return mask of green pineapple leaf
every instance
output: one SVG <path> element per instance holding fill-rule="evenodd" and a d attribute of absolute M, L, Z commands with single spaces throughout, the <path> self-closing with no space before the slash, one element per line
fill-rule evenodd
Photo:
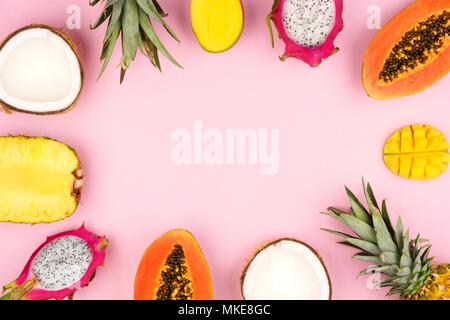
<path fill-rule="evenodd" d="M 359 273 L 359 276 L 364 275 L 369 275 L 375 273 L 380 273 L 392 276 L 396 275 L 398 272 L 398 267 L 395 265 L 388 265 L 384 266 L 371 266 L 367 268 Z"/>
<path fill-rule="evenodd" d="M 103 42 L 105 43 L 109 40 L 113 33 L 116 28 L 119 28 L 119 32 L 120 32 L 121 24 L 121 16 L 125 0 L 119 0 L 113 4 L 113 12 L 111 16 L 105 36 Z"/>
<path fill-rule="evenodd" d="M 95 29 L 97 28 L 105 21 L 110 17 L 113 11 L 112 7 L 108 6 L 102 12 L 98 18 L 90 27 L 91 29 Z"/>
<path fill-rule="evenodd" d="M 400 215 L 397 220 L 395 232 L 395 237 L 398 248 L 402 251 L 403 249 L 404 244 L 403 243 L 403 226 L 402 221 Z"/>
<path fill-rule="evenodd" d="M 159 51 L 170 61 L 177 66 L 182 68 L 180 64 L 175 60 L 162 43 L 160 39 L 153 28 L 151 18 L 161 23 L 169 34 L 175 39 L 179 41 L 174 32 L 163 18 L 166 14 L 155 0 L 107 0 L 104 5 L 102 12 L 98 18 L 91 26 L 93 30 L 108 20 L 108 25 L 103 40 L 103 45 L 101 55 L 101 66 L 98 79 L 102 76 L 111 58 L 119 37 L 121 37 L 122 43 L 122 56 L 120 66 L 120 82 L 123 82 L 127 70 L 135 59 L 139 48 L 141 53 L 147 56 L 154 67 L 161 71 L 161 65 L 159 57 Z M 101 1 L 96 0 L 91 0 L 89 5 L 95 5 Z"/>
<path fill-rule="evenodd" d="M 369 212 L 371 208 L 372 207 L 373 207 L 379 210 L 379 207 L 377 201 L 375 197 L 372 189 L 369 183 L 368 182 L 365 188 L 364 185 L 364 179 L 363 181 L 363 185 L 366 198 L 367 201 L 369 206 Z"/>
<path fill-rule="evenodd" d="M 348 237 L 344 239 L 345 241 L 362 250 L 373 255 L 378 256 L 382 254 L 382 252 L 380 248 L 376 245 L 370 242 L 355 238 L 351 237 Z"/>
<path fill-rule="evenodd" d="M 158 13 L 163 17 L 169 16 L 168 15 L 161 7 L 158 3 L 157 1 L 153 1 L 154 4 L 156 8 Z"/>
<path fill-rule="evenodd" d="M 369 262 L 379 265 L 384 265 L 384 264 L 379 257 L 371 255 L 365 252 L 360 252 L 352 256 L 353 259 L 362 261 Z"/>
<path fill-rule="evenodd" d="M 116 25 L 112 32 L 111 36 L 107 42 L 104 45 L 101 57 L 102 61 L 103 60 L 100 72 L 98 76 L 98 79 L 102 76 L 109 62 L 111 57 L 120 32 L 120 26 Z"/>
<path fill-rule="evenodd" d="M 389 252 L 389 251 L 387 252 L 383 252 L 380 256 L 380 260 L 386 265 L 398 264 L 399 258 L 399 257 L 398 253 L 394 252 Z"/>
<path fill-rule="evenodd" d="M 122 36 L 122 48 L 123 52 L 122 65 L 122 69 L 127 69 L 135 58 L 137 53 L 138 43 L 140 38 L 139 29 L 139 15 L 140 11 L 135 1 L 130 0 L 126 0 L 123 9 L 124 13 L 122 16 L 122 25 L 123 29 Z"/>
<path fill-rule="evenodd" d="M 353 254 L 353 259 L 367 262 L 373 265 L 360 272 L 360 275 L 368 275 L 376 272 L 383 273 L 386 277 L 376 283 L 381 287 L 390 287 L 388 295 L 398 294 L 404 298 L 415 298 L 423 293 L 425 288 L 431 281 L 434 268 L 433 258 L 429 256 L 431 247 L 426 240 L 418 236 L 411 240 L 409 229 L 405 232 L 401 218 L 399 217 L 394 228 L 391 222 L 385 201 L 382 202 L 380 208 L 370 185 L 363 181 L 364 191 L 368 209 L 357 199 L 353 192 L 346 188 L 346 193 L 352 209 L 350 213 L 331 207 L 324 213 L 349 227 L 357 236 L 353 236 L 342 232 L 326 229 L 324 230 L 340 237 L 344 241 L 338 242 L 363 251 Z"/>
<path fill-rule="evenodd" d="M 374 243 L 378 242 L 377 241 L 375 230 L 369 225 L 353 216 L 346 214 L 348 215 L 342 215 L 340 216 L 346 225 L 351 229 L 360 237 L 364 240 Z"/>
<path fill-rule="evenodd" d="M 143 33 L 142 38 L 145 39 L 143 43 L 143 47 L 145 55 L 149 58 L 152 64 L 160 71 L 162 71 L 159 58 L 158 50 L 154 44 L 146 37 L 145 33 Z"/>
<path fill-rule="evenodd" d="M 384 222 L 392 238 L 395 239 L 395 229 L 394 229 L 387 209 L 386 200 L 383 200 L 382 203 L 381 210 L 381 214 Z"/>
<path fill-rule="evenodd" d="M 140 11 L 139 20 L 141 27 L 145 33 L 146 35 L 150 40 L 158 49 L 164 56 L 174 64 L 179 67 L 182 68 L 180 64 L 174 59 L 164 46 L 157 35 L 156 34 L 150 21 L 147 16 L 142 12 L 144 11 Z"/>
<path fill-rule="evenodd" d="M 398 249 L 397 246 L 392 239 L 392 237 L 384 222 L 384 221 L 378 209 L 375 209 L 372 215 L 373 222 L 376 235 L 376 242 L 382 251 L 397 252 Z"/>
<path fill-rule="evenodd" d="M 350 202 L 352 209 L 353 212 L 356 217 L 362 221 L 370 225 L 372 224 L 371 218 L 368 212 L 367 211 L 354 194 L 346 187 L 345 188 L 346 192 Z"/>
<path fill-rule="evenodd" d="M 408 267 L 411 266 L 413 261 L 412 260 L 409 253 L 409 250 L 403 250 L 402 254 L 401 255 L 400 262 L 399 264 L 400 268 Z"/>
<path fill-rule="evenodd" d="M 333 213 L 337 215 L 350 214 L 348 213 L 336 208 L 331 207 L 326 210 L 333 212 L 331 213 Z"/>
<path fill-rule="evenodd" d="M 402 267 L 398 272 L 398 276 L 404 277 L 409 276 L 412 274 L 412 271 L 410 267 L 409 266 L 407 267 Z"/>
<path fill-rule="evenodd" d="M 352 238 L 352 236 L 348 234 L 342 232 L 329 229 L 323 228 L 320 229 L 322 230 L 332 234 L 336 235 L 344 239 L 347 238 Z"/>
<path fill-rule="evenodd" d="M 152 0 L 136 0 L 138 4 L 145 13 L 150 17 L 155 19 L 160 23 L 161 23 L 166 30 L 175 40 L 179 42 L 179 40 L 175 33 L 165 21 L 162 17 L 157 8 Z"/>

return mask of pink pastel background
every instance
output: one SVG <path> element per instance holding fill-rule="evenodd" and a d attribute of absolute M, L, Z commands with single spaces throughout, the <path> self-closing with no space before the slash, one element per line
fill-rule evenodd
<path fill-rule="evenodd" d="M 321 231 L 319 227 L 338 227 L 335 222 L 319 213 L 330 205 L 347 207 L 347 202 L 343 188 L 345 183 L 361 196 L 361 176 L 369 180 L 380 198 L 388 197 L 392 215 L 402 214 L 405 224 L 432 241 L 434 254 L 438 260 L 449 261 L 450 226 L 450 173 L 430 182 L 407 181 L 394 175 L 385 168 L 381 156 L 383 142 L 396 129 L 412 123 L 428 123 L 440 129 L 450 137 L 449 78 L 444 79 L 430 89 L 415 96 L 389 101 L 375 101 L 366 96 L 361 85 L 361 60 L 364 51 L 375 31 L 366 28 L 367 8 L 371 5 L 380 5 L 383 23 L 412 0 L 345 0 L 345 29 L 336 40 L 341 52 L 327 60 L 315 70 L 296 60 L 277 61 L 284 48 L 279 40 L 272 50 L 265 24 L 265 17 L 272 4 L 272 0 L 244 0 L 246 15 L 245 30 L 239 43 L 229 52 L 217 55 L 205 53 L 198 45 L 190 27 L 189 0 L 160 0 L 161 4 L 169 13 L 168 21 L 177 32 L 182 41 L 179 45 L 164 35 L 163 41 L 185 68 L 180 70 L 163 60 L 163 74 L 157 73 L 141 55 L 135 61 L 122 86 L 118 85 L 119 71 L 113 67 L 121 60 L 118 49 L 101 81 L 95 81 L 100 66 L 99 58 L 105 26 L 91 32 L 88 25 L 95 20 L 101 7 L 89 7 L 88 0 L 0 0 L 0 39 L 20 27 L 32 23 L 44 23 L 59 27 L 65 26 L 68 5 L 77 5 L 81 7 L 82 29 L 69 31 L 81 48 L 86 74 L 85 88 L 78 106 L 69 113 L 55 116 L 10 115 L 0 114 L 0 134 L 44 135 L 58 139 L 74 147 L 80 154 L 87 176 L 80 207 L 74 215 L 62 222 L 34 226 L 0 223 L 0 283 L 8 282 L 17 276 L 33 250 L 50 234 L 77 227 L 84 221 L 95 232 L 107 235 L 110 240 L 106 266 L 99 271 L 94 282 L 76 295 L 77 299 L 131 299 L 136 268 L 144 250 L 156 237 L 173 228 L 187 228 L 195 234 L 209 262 L 213 275 L 215 299 L 240 299 L 239 276 L 250 255 L 263 243 L 281 237 L 299 238 L 317 248 L 329 268 L 335 299 L 384 299 L 385 290 L 367 290 L 365 279 L 355 277 L 365 265 L 351 260 L 353 250 L 335 244 L 336 238 Z M 170 162 L 171 132 L 178 128 L 192 128 L 193 120 L 201 120 L 207 128 L 280 128 L 280 170 L 277 176 L 261 176 L 255 166 L 175 166 Z"/>

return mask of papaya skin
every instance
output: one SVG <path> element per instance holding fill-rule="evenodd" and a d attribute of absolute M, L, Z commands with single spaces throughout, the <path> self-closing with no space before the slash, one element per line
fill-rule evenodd
<path fill-rule="evenodd" d="M 176 229 L 166 233 L 153 242 L 147 249 L 144 254 L 139 265 L 135 280 L 134 289 L 134 300 L 156 300 L 158 290 L 161 285 L 160 281 L 161 275 L 167 259 L 176 244 L 182 246 L 185 256 L 185 262 L 188 270 L 186 275 L 192 283 L 192 300 L 211 300 L 213 296 L 212 280 L 207 262 L 196 240 L 192 234 L 186 230 Z"/>
<path fill-rule="evenodd" d="M 405 33 L 413 29 L 419 22 L 424 21 L 433 14 L 439 13 L 445 10 L 450 11 L 450 0 L 418 0 L 410 6 L 406 8 L 385 24 L 382 28 L 375 36 L 369 45 L 364 55 L 362 71 L 362 81 L 366 92 L 369 97 L 380 100 L 391 99 L 416 94 L 428 88 L 446 75 L 450 70 L 450 47 L 446 43 L 438 54 L 409 74 L 396 80 L 391 83 L 385 84 L 380 83 L 378 77 L 391 50 L 400 40 Z"/>

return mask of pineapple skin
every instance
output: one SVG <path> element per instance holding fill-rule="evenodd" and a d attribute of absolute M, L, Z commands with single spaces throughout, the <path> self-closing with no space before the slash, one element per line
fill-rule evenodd
<path fill-rule="evenodd" d="M 433 266 L 431 278 L 428 284 L 424 286 L 420 292 L 415 295 L 406 298 L 406 300 L 450 300 L 450 264 L 441 265 Z"/>

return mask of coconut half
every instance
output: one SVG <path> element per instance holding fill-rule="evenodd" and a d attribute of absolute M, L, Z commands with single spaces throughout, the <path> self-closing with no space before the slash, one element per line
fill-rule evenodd
<path fill-rule="evenodd" d="M 67 33 L 46 25 L 31 25 L 12 33 L 0 46 L 0 104 L 6 112 L 15 111 L 36 114 L 51 114 L 64 112 L 74 106 L 81 92 L 83 84 L 83 72 L 78 52 L 74 43 Z"/>
<path fill-rule="evenodd" d="M 331 282 L 326 268 L 318 253 L 308 245 L 297 240 L 291 239 L 281 239 L 270 243 L 258 252 L 253 258 L 246 268 L 241 278 L 242 294 L 244 299 L 249 300 L 327 300 L 331 299 Z"/>

